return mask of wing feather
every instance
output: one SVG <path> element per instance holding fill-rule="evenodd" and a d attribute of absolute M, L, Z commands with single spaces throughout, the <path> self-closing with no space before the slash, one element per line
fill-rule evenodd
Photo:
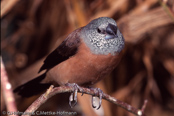
<path fill-rule="evenodd" d="M 44 69 L 48 70 L 52 68 L 58 64 L 66 60 L 70 57 L 75 55 L 78 50 L 78 48 L 80 44 L 80 37 L 79 33 L 81 29 L 80 27 L 79 29 L 77 29 L 70 34 L 55 50 L 49 54 L 45 60 L 44 59 L 44 64 L 42 66 L 39 71 L 40 73 L 42 70 L 46 70 Z"/>

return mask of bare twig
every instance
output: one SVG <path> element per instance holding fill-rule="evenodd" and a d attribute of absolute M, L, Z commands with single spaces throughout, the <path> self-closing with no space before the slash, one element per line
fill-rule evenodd
<path fill-rule="evenodd" d="M 143 105 L 141 109 L 141 110 L 143 113 L 145 109 L 147 104 L 148 100 L 145 100 Z"/>
<path fill-rule="evenodd" d="M 49 86 L 51 87 L 47 90 L 47 92 L 41 95 L 37 100 L 33 102 L 25 112 L 34 112 L 44 103 L 50 98 L 55 95 L 59 93 L 73 92 L 74 88 L 69 86 L 65 86 L 57 87 L 53 88 L 53 86 Z M 137 109 L 128 104 L 121 101 L 104 93 L 103 94 L 102 98 L 106 100 L 111 102 L 112 103 L 116 104 L 116 105 L 121 107 L 126 110 L 138 116 L 145 116 L 144 111 L 143 113 L 144 109 L 144 104 L 143 107 L 143 111 L 139 109 Z M 95 96 L 99 97 L 98 96 L 100 95 L 96 95 L 93 89 L 86 88 L 82 87 L 79 87 L 81 88 L 77 91 L 80 93 L 83 93 Z"/>
<path fill-rule="evenodd" d="M 10 113 L 11 111 L 12 114 L 9 115 L 18 116 L 14 114 L 12 112 L 17 112 L 17 110 L 16 106 L 15 101 L 12 90 L 11 87 L 12 89 L 10 82 L 9 84 L 8 78 L 4 65 L 1 57 L 0 56 L 1 62 L 1 84 L 4 97 L 5 102 L 7 107 L 7 111 Z"/>

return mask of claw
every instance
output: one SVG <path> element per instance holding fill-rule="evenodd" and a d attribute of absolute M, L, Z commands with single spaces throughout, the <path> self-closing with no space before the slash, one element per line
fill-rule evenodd
<path fill-rule="evenodd" d="M 101 107 L 102 101 L 103 91 L 102 90 L 98 88 L 99 96 L 100 102 L 99 100 L 99 105 L 97 109 L 97 110 Z"/>
<path fill-rule="evenodd" d="M 94 105 L 95 101 L 94 98 L 96 97 L 92 96 L 92 107 L 95 108 L 97 107 Z"/>
<path fill-rule="evenodd" d="M 77 103 L 77 92 L 79 88 L 80 90 L 80 87 L 75 83 L 68 83 L 65 85 L 69 86 L 74 87 L 74 89 L 69 98 L 69 104 L 72 109 Z M 72 102 L 74 101 L 74 104 L 72 106 Z M 73 100 L 73 98 L 74 98 L 74 99 Z"/>
<path fill-rule="evenodd" d="M 82 97 L 84 93 L 82 93 L 81 95 Z"/>
<path fill-rule="evenodd" d="M 72 92 L 69 98 L 69 104 L 71 108 L 75 105 L 72 106 L 71 102 L 73 101 L 73 94 Z"/>
<path fill-rule="evenodd" d="M 102 90 L 98 88 L 94 88 L 94 92 L 96 96 L 97 95 L 99 94 L 99 105 L 97 109 L 98 110 L 101 106 L 102 102 L 102 98 L 103 94 Z M 92 98 L 92 107 L 95 108 L 97 107 L 94 105 L 95 101 L 93 98 L 95 97 L 93 95 Z M 96 92 L 96 90 L 97 90 L 97 91 Z"/>

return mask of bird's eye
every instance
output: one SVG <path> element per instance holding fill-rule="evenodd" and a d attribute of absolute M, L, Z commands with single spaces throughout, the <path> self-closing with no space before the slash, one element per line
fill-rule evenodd
<path fill-rule="evenodd" d="M 99 28 L 97 29 L 98 33 L 101 33 L 101 30 Z"/>
<path fill-rule="evenodd" d="M 97 28 L 98 33 L 103 34 L 105 34 L 105 30 L 103 29 L 98 28 L 98 30 Z"/>

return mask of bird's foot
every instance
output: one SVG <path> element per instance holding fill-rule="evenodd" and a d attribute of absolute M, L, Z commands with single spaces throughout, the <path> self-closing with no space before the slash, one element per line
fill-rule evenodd
<path fill-rule="evenodd" d="M 101 107 L 102 101 L 103 91 L 99 88 L 91 88 L 94 90 L 95 96 L 92 96 L 92 107 L 95 108 L 97 107 L 94 105 L 95 101 L 95 99 L 94 99 L 96 95 L 99 95 L 99 104 L 97 110 Z"/>
<path fill-rule="evenodd" d="M 83 96 L 83 90 L 82 90 L 81 89 L 79 85 L 78 85 L 75 83 L 67 83 L 66 86 L 69 86 L 74 88 L 74 89 L 69 98 L 69 104 L 72 109 L 77 103 L 77 94 L 78 90 L 80 90 L 82 91 L 82 94 Z M 101 107 L 102 101 L 103 91 L 99 88 L 94 88 L 88 87 L 91 89 L 93 89 L 95 94 L 92 96 L 92 107 L 95 108 L 97 107 L 94 105 L 95 101 L 95 99 L 94 101 L 95 96 L 99 96 L 99 105 L 97 109 L 97 110 Z M 74 102 L 72 105 L 73 100 Z"/>
<path fill-rule="evenodd" d="M 81 89 L 80 86 L 75 83 L 67 83 L 66 86 L 70 86 L 74 88 L 74 89 L 69 98 L 69 104 L 72 109 L 77 103 L 77 94 L 78 88 L 80 90 Z M 73 100 L 74 102 L 72 105 Z"/>

